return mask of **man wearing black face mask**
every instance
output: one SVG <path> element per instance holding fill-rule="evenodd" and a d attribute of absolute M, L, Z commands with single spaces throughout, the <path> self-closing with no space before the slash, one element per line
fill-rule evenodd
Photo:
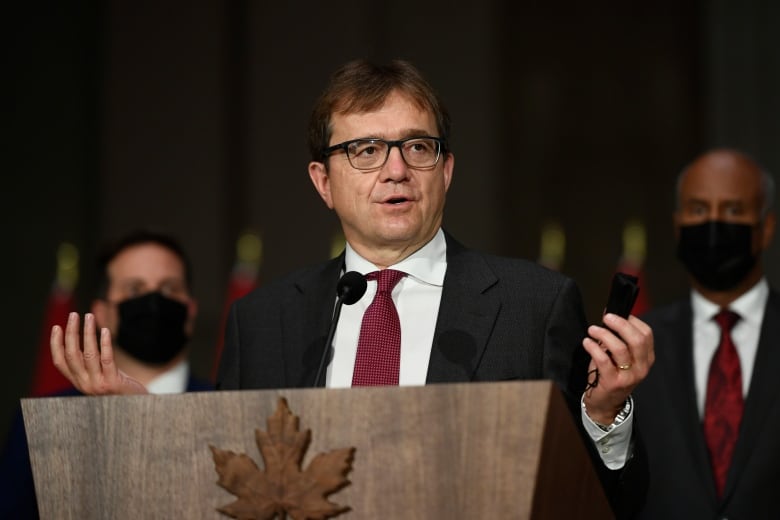
<path fill-rule="evenodd" d="M 212 390 L 212 384 L 190 376 L 186 344 L 191 333 L 198 306 L 190 293 L 191 276 L 188 259 L 177 242 L 167 235 L 141 231 L 127 236 L 106 249 L 98 263 L 100 278 L 97 297 L 85 319 L 109 330 L 116 337 L 114 357 L 119 376 L 144 385 L 144 393 L 174 393 Z M 38 517 L 36 501 L 22 417 L 19 412 L 9 437 L 8 444 L 0 462 L 0 518 L 33 519 Z M 58 395 L 79 395 L 74 389 Z M 78 321 L 78 315 L 74 313 L 68 319 Z"/>
<path fill-rule="evenodd" d="M 173 238 L 164 235 L 142 231 L 126 237 L 107 249 L 99 260 L 99 271 L 102 275 L 98 289 L 98 296 L 91 306 L 92 313 L 85 316 L 85 321 L 93 320 L 98 327 L 107 328 L 116 339 L 114 357 L 117 366 L 124 376 L 141 383 L 149 393 L 175 393 L 196 389 L 209 389 L 210 385 L 189 377 L 186 343 L 192 332 L 198 304 L 190 294 L 191 274 L 189 262 L 182 248 Z M 69 319 L 79 319 L 76 314 Z"/>
<path fill-rule="evenodd" d="M 775 190 L 773 178 L 749 157 L 735 150 L 717 149 L 700 156 L 681 173 L 677 185 L 677 206 L 674 217 L 679 258 L 690 275 L 691 298 L 650 312 L 642 318 L 653 328 L 656 341 L 656 365 L 634 395 L 646 440 L 651 478 L 643 519 L 777 518 L 780 512 L 775 499 L 780 486 L 780 402 L 777 379 L 780 374 L 780 293 L 770 288 L 764 275 L 761 254 L 770 246 L 776 219 L 772 208 Z"/>

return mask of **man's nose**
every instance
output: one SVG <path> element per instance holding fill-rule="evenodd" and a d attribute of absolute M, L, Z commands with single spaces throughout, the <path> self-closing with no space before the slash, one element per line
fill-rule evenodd
<path fill-rule="evenodd" d="M 406 177 L 408 173 L 408 167 L 398 146 L 392 146 L 389 151 L 388 157 L 383 169 L 383 176 L 392 180 L 400 180 Z"/>

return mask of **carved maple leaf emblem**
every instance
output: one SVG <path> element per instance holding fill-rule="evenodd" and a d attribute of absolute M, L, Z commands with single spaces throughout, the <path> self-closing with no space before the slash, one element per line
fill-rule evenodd
<path fill-rule="evenodd" d="M 325 497 L 349 484 L 346 475 L 351 469 L 354 448 L 344 448 L 318 454 L 310 463 L 305 471 L 301 471 L 301 463 L 311 438 L 311 430 L 299 431 L 299 418 L 290 411 L 284 398 L 280 398 L 275 413 L 267 419 L 267 432 L 255 429 L 255 438 L 266 469 L 261 470 L 249 456 L 210 446 L 219 478 L 217 484 L 238 497 L 236 501 L 216 509 L 229 516 L 242 520 L 270 520 L 278 517 L 283 520 L 288 513 L 294 520 L 323 520 L 347 511 L 349 507 L 331 503 Z"/>

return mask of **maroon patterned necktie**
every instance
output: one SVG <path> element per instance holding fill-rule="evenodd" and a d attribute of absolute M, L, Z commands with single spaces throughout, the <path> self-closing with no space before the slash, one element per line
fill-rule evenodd
<path fill-rule="evenodd" d="M 722 310 L 714 318 L 721 328 L 721 340 L 710 366 L 704 418 L 704 433 L 709 453 L 718 496 L 722 496 L 738 433 L 743 411 L 743 400 L 741 370 L 739 358 L 731 336 L 732 327 L 740 318 L 738 314 L 728 310 Z"/>
<path fill-rule="evenodd" d="M 367 280 L 377 280 L 377 290 L 374 299 L 365 312 L 361 327 L 353 375 L 352 386 L 365 386 L 398 385 L 399 381 L 401 333 L 399 317 L 391 296 L 392 290 L 405 273 L 389 269 L 366 274 Z"/>

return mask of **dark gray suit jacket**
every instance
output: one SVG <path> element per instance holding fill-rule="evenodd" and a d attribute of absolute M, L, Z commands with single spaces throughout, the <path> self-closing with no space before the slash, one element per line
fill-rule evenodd
<path fill-rule="evenodd" d="M 648 377 L 635 391 L 636 419 L 641 425 L 650 467 L 650 485 L 642 518 L 653 519 L 714 519 L 727 518 L 731 520 L 780 518 L 780 294 L 770 291 L 760 336 L 758 350 L 738 438 L 722 501 L 717 499 L 696 401 L 693 363 L 692 310 L 688 299 L 653 311 L 642 317 L 654 330 L 656 361 Z"/>
<path fill-rule="evenodd" d="M 486 255 L 465 248 L 447 235 L 447 266 L 426 383 L 552 379 L 562 389 L 580 428 L 579 398 L 585 385 L 589 357 L 580 344 L 587 331 L 579 290 L 571 279 L 527 261 Z M 228 320 L 225 344 L 217 382 L 219 389 L 249 389 L 307 387 L 313 385 L 330 322 L 336 295 L 335 289 L 343 267 L 343 257 L 303 270 L 260 288 L 234 304 Z M 621 511 L 635 507 L 644 494 L 646 467 L 635 458 L 620 472 L 610 472 L 586 442 L 615 509 Z"/>

